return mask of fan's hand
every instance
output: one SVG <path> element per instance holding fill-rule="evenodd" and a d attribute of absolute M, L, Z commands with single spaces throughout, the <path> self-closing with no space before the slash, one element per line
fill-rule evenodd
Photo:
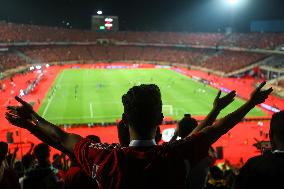
<path fill-rule="evenodd" d="M 17 96 L 14 98 L 23 105 L 19 106 L 8 106 L 7 109 L 8 110 L 5 115 L 7 120 L 12 124 L 16 126 L 21 128 L 30 129 L 38 123 L 38 119 L 42 119 L 33 109 L 31 105 L 23 100 Z"/>
<path fill-rule="evenodd" d="M 221 90 L 220 90 L 217 95 L 213 103 L 213 106 L 218 109 L 222 110 L 223 109 L 230 104 L 230 103 L 234 101 L 234 97 L 236 96 L 236 91 L 232 91 L 223 97 L 220 98 L 221 94 Z"/>
<path fill-rule="evenodd" d="M 257 105 L 262 103 L 267 99 L 269 95 L 273 90 L 271 87 L 269 89 L 265 90 L 261 90 L 262 88 L 266 83 L 265 81 L 263 82 L 253 91 L 249 100 L 250 103 L 252 103 L 252 105 Z"/>

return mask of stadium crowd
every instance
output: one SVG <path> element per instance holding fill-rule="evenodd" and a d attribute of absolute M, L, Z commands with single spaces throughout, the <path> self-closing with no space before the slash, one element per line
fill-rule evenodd
<path fill-rule="evenodd" d="M 265 54 L 253 53 L 226 51 L 221 51 L 198 49 L 181 49 L 157 47 L 146 47 L 124 46 L 119 46 L 110 45 L 106 46 L 84 46 L 80 47 L 74 46 L 64 47 L 44 48 L 40 49 L 36 48 L 35 49 L 29 48 L 25 53 L 34 59 L 37 59 L 43 62 L 57 61 L 84 60 L 109 61 L 124 61 L 135 60 L 140 61 L 163 62 L 183 64 L 189 66 L 198 66 L 226 73 L 240 69 L 250 65 L 267 57 Z"/>
<path fill-rule="evenodd" d="M 11 69 L 25 65 L 27 65 L 27 63 L 24 59 L 23 61 L 19 56 L 17 56 L 13 53 L 7 52 L 9 53 L 5 52 L 0 52 L 0 63 L 1 61 L 0 68 L 0 73 L 5 71 Z"/>
<path fill-rule="evenodd" d="M 103 32 L 95 32 L 53 27 L 19 24 L 0 22 L 0 39 L 1 45 L 5 50 L 1 49 L 0 55 L 1 63 L 0 72 L 2 72 L 23 65 L 30 63 L 62 62 L 67 61 L 86 61 L 90 60 L 97 61 L 124 61 L 135 60 L 140 61 L 163 62 L 182 64 L 188 67 L 194 66 L 224 73 L 229 73 L 245 67 L 262 60 L 270 55 L 253 52 L 244 52 L 223 50 L 223 47 L 268 49 L 273 49 L 284 43 L 284 35 L 280 33 L 276 34 L 258 33 L 250 33 L 246 34 L 234 33 L 226 35 L 219 33 L 188 33 L 166 32 L 111 32 L 107 33 Z M 179 48 L 166 45 L 186 45 L 198 47 L 199 48 Z M 43 46 L 31 46 L 29 42 L 37 42 L 47 43 Z M 12 43 L 22 43 L 17 47 L 8 47 Z M 73 44 L 77 42 L 93 42 L 91 44 Z M 121 42 L 126 43 L 123 45 L 115 44 L 115 42 Z M 59 42 L 61 45 L 53 43 Z M 157 44 L 152 47 L 151 44 Z M 72 42 L 72 44 L 67 43 Z"/>
<path fill-rule="evenodd" d="M 213 108 L 204 120 L 200 124 L 187 113 L 178 123 L 173 137 L 169 143 L 161 143 L 161 134 L 158 127 L 163 118 L 161 111 L 162 103 L 159 88 L 155 85 L 142 85 L 131 88 L 122 98 L 124 109 L 121 122 L 117 126 L 120 144 L 106 144 L 101 142 L 98 136 L 90 135 L 85 138 L 75 134 L 67 133 L 38 115 L 29 104 L 17 97 L 22 106 L 8 106 L 6 116 L 9 122 L 18 127 L 26 129 L 44 142 L 35 146 L 31 145 L 29 152 L 23 156 L 21 160 L 16 159 L 17 147 L 12 154 L 8 149 L 8 144 L 0 141 L 0 188 L 26 189 L 41 188 L 52 189 L 63 188 L 67 189 L 72 188 L 205 188 L 209 189 L 222 188 L 272 188 L 280 184 L 284 168 L 282 163 L 284 134 L 282 126 L 284 118 L 283 112 L 274 114 L 271 121 L 270 136 L 273 153 L 268 153 L 251 159 L 243 166 L 235 167 L 226 162 L 220 167 L 215 164 L 217 154 L 211 146 L 214 142 L 231 129 L 255 106 L 265 101 L 273 89 L 261 90 L 265 83 L 262 83 L 251 95 L 250 99 L 242 106 L 216 123 L 216 119 L 221 110 L 230 104 L 236 95 L 234 91 L 222 97 L 220 92 L 213 103 Z M 228 73 L 250 65 L 267 57 L 266 54 L 230 51 L 211 49 L 196 49 L 153 46 L 115 45 L 111 43 L 98 45 L 54 45 L 13 47 L 14 51 L 0 52 L 0 73 L 28 63 L 28 59 L 41 63 L 73 61 L 129 61 L 127 60 L 175 63 L 191 66 L 196 66 Z M 284 34 L 262 34 L 258 33 L 246 34 L 190 33 L 150 32 L 125 32 L 103 33 L 50 27 L 16 24 L 0 22 L 0 43 L 25 42 L 96 42 L 101 39 L 132 43 L 182 44 L 200 46 L 221 46 L 249 48 L 273 49 L 284 43 Z M 51 162 L 49 145 L 57 149 L 62 153 L 54 155 Z M 279 85 L 284 87 L 284 81 L 279 81 Z M 29 58 L 24 60 L 23 56 Z"/>
<path fill-rule="evenodd" d="M 83 188 L 208 188 L 250 188 L 254 185 L 258 188 L 279 186 L 284 168 L 281 159 L 283 155 L 283 112 L 274 114 L 271 121 L 270 136 L 273 152 L 252 158 L 239 170 L 233 167 L 227 162 L 220 168 L 214 164 L 216 157 L 216 153 L 211 145 L 241 121 L 248 112 L 257 105 L 264 102 L 272 91 L 272 87 L 263 91 L 264 81 L 253 91 L 249 100 L 236 110 L 218 121 L 216 119 L 220 112 L 231 103 L 236 95 L 235 90 L 222 97 L 220 90 L 214 101 L 212 109 L 204 120 L 198 124 L 196 120 L 187 114 L 178 122 L 175 133 L 170 142 L 161 144 L 161 135 L 159 127 L 163 119 L 161 94 L 158 86 L 151 84 L 135 86 L 122 96 L 122 101 L 124 108 L 122 119 L 117 126 L 120 144 L 112 144 L 102 143 L 98 136 L 90 135 L 84 138 L 76 134 L 66 132 L 41 117 L 33 110 L 32 106 L 17 96 L 16 100 L 22 105 L 7 107 L 6 118 L 10 123 L 18 127 L 26 129 L 44 142 L 35 146 L 31 145 L 29 152 L 23 156 L 21 161 L 15 160 L 17 147 L 12 154 L 8 153 L 8 144 L 0 141 L 0 189 L 13 188 Z M 54 161 L 50 161 L 49 144 L 63 153 L 52 156 Z"/>
<path fill-rule="evenodd" d="M 231 51 L 226 51 L 220 50 L 220 51 L 204 49 L 185 49 L 165 47 L 145 47 L 129 46 L 107 45 L 69 45 L 67 46 L 55 46 L 33 47 L 25 47 L 17 48 L 16 50 L 22 53 L 30 59 L 38 63 L 63 62 L 74 61 L 78 61 L 82 62 L 87 61 L 104 61 L 108 62 L 115 61 L 147 61 L 159 64 L 164 62 L 168 64 L 172 64 L 175 63 L 189 67 L 194 66 L 227 73 L 243 68 L 266 58 L 269 55 L 258 53 L 239 52 Z M 4 56 L 1 57 L 3 64 L 1 71 L 4 71 L 13 68 L 19 65 L 27 64 L 26 61 L 21 58 L 16 54 L 11 52 L 3 52 Z"/>
<path fill-rule="evenodd" d="M 162 32 L 136 32 L 128 31 L 104 33 L 105 32 L 95 32 L 72 29 L 31 25 L 9 23 L 1 21 L 0 24 L 0 42 L 8 43 L 15 42 L 95 42 L 99 39 L 106 39 L 114 41 L 136 43 L 148 43 L 171 44 L 198 45 L 196 46 L 219 46 L 238 47 L 252 49 L 250 48 L 267 49 L 275 49 L 280 45 L 284 44 L 284 34 L 280 33 L 248 33 L 250 34 L 240 33 L 225 34 L 217 33 L 194 33 Z"/>
<path fill-rule="evenodd" d="M 267 55 L 263 54 L 254 53 L 240 52 L 224 51 L 211 58 L 210 58 L 203 62 L 201 62 L 201 66 L 210 69 L 215 70 L 222 71 L 226 73 L 241 69 L 252 64 L 257 62 L 267 57 Z"/>

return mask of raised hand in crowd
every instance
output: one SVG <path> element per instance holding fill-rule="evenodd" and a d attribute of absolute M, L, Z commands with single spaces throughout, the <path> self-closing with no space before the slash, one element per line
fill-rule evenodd
<path fill-rule="evenodd" d="M 228 115 L 221 119 L 211 127 L 206 127 L 200 131 L 207 133 L 205 134 L 208 134 L 209 140 L 213 143 L 217 140 L 224 134 L 226 133 L 244 118 L 247 113 L 257 105 L 265 101 L 273 90 L 272 88 L 267 89 L 265 90 L 261 90 L 267 82 L 262 82 L 252 93 L 250 99 L 244 104 L 236 110 Z"/>
<path fill-rule="evenodd" d="M 204 128 L 204 127 L 212 125 L 215 121 L 221 111 L 222 110 L 234 101 L 234 97 L 236 96 L 236 91 L 232 91 L 226 95 L 220 98 L 222 92 L 220 90 L 215 98 L 213 103 L 213 107 L 209 113 L 203 121 L 193 130 L 191 134 L 198 132 Z"/>
<path fill-rule="evenodd" d="M 222 92 L 221 91 L 220 89 L 216 97 L 215 98 L 213 103 L 213 107 L 216 109 L 221 109 L 221 110 L 228 106 L 228 105 L 234 101 L 234 97 L 236 96 L 236 91 L 232 91 L 226 95 L 220 98 Z"/>
<path fill-rule="evenodd" d="M 12 124 L 18 127 L 23 128 L 28 130 L 37 137 L 44 142 L 61 151 L 68 155 L 73 155 L 73 150 L 76 144 L 82 137 L 78 135 L 74 134 L 70 134 L 62 130 L 57 126 L 49 122 L 36 113 L 33 109 L 31 105 L 20 98 L 16 96 L 15 99 L 22 104 L 19 106 L 8 106 L 7 108 L 8 112 L 6 112 L 6 119 Z"/>
<path fill-rule="evenodd" d="M 273 91 L 272 87 L 269 88 L 265 90 L 261 91 L 261 89 L 265 86 L 266 82 L 262 82 L 252 93 L 250 98 L 248 102 L 254 105 L 257 105 L 262 103 L 268 98 L 269 94 Z"/>
<path fill-rule="evenodd" d="M 38 125 L 38 121 L 44 121 L 33 109 L 31 105 L 23 100 L 17 96 L 14 98 L 19 102 L 21 103 L 21 106 L 8 106 L 7 108 L 8 112 L 6 113 L 6 117 L 8 121 L 14 125 L 28 130 L 32 130 L 34 126 Z"/>

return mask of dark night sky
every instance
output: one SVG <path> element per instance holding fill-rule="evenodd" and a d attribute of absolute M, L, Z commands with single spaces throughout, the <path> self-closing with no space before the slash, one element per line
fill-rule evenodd
<path fill-rule="evenodd" d="M 161 31 L 191 31 L 216 32 L 219 28 L 223 28 L 232 22 L 236 30 L 244 32 L 249 30 L 249 25 L 252 20 L 284 20 L 284 0 L 241 0 L 243 3 L 235 7 L 233 13 L 230 6 L 223 0 L 131 0 L 0 0 L 0 20 L 4 20 L 19 23 L 31 23 L 40 25 L 63 26 L 62 21 L 69 21 L 73 28 L 79 28 L 90 29 L 90 16 L 99 9 L 103 9 L 104 15 L 114 15 L 119 16 L 120 30 L 138 30 Z"/>

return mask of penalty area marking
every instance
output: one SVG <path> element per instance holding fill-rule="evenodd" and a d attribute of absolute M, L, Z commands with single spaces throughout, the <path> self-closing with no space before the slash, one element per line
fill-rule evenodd
<path fill-rule="evenodd" d="M 93 117 L 93 112 L 92 103 L 89 103 L 90 111 L 90 115 L 92 119 Z"/>
<path fill-rule="evenodd" d="M 48 103 L 43 112 L 42 117 L 44 117 L 53 99 L 56 93 L 53 95 L 52 95 L 51 99 L 48 100 Z M 63 73 L 59 76 L 62 76 L 58 79 L 58 83 L 60 83 L 63 77 L 64 72 L 61 72 Z M 56 86 L 58 86 L 57 84 Z"/>

